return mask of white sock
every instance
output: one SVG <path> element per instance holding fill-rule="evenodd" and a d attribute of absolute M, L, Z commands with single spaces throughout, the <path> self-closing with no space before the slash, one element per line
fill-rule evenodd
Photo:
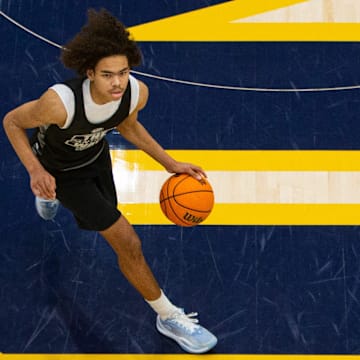
<path fill-rule="evenodd" d="M 155 300 L 151 301 L 145 300 L 160 317 L 163 320 L 171 316 L 174 312 L 178 310 L 178 308 L 170 302 L 170 301 L 163 292 L 161 289 L 161 294 L 159 298 Z"/>

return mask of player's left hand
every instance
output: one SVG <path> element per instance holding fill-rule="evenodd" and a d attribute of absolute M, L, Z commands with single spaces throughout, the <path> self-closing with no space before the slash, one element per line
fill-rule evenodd
<path fill-rule="evenodd" d="M 177 162 L 172 166 L 173 167 L 166 170 L 170 173 L 178 173 L 178 174 L 182 173 L 186 173 L 190 175 L 196 179 L 200 181 L 202 178 L 206 178 L 207 176 L 204 170 L 200 167 L 196 165 L 188 163 L 181 162 Z"/>

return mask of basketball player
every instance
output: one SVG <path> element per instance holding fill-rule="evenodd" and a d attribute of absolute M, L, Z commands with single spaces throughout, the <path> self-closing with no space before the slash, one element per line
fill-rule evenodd
<path fill-rule="evenodd" d="M 123 137 L 155 159 L 170 173 L 186 173 L 198 179 L 206 175 L 201 168 L 192 164 L 179 162 L 170 157 L 138 121 L 138 112 L 145 107 L 148 97 L 148 87 L 130 75 L 130 68 L 140 64 L 141 58 L 140 50 L 122 24 L 106 10 L 96 11 L 92 9 L 88 13 L 88 22 L 74 38 L 62 50 L 61 58 L 64 65 L 78 73 L 77 78 L 52 86 L 38 99 L 21 105 L 7 114 L 4 119 L 4 129 L 19 158 L 29 173 L 31 188 L 35 196 L 36 209 L 43 219 L 53 219 L 60 203 L 72 212 L 80 228 L 97 231 L 106 239 L 117 255 L 119 267 L 123 274 L 154 310 L 157 314 L 156 326 L 159 332 L 173 339 L 186 351 L 192 353 L 206 353 L 217 344 L 217 337 L 198 324 L 197 313 L 186 314 L 183 310 L 172 304 L 160 288 L 142 253 L 141 242 L 133 228 L 117 208 L 117 201 L 108 146 L 105 135 L 115 128 Z M 35 136 L 29 142 L 25 129 L 36 128 Z"/>

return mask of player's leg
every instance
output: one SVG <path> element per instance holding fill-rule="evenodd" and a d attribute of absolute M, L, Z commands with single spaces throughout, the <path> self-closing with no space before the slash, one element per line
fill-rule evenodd
<path fill-rule="evenodd" d="M 133 228 L 123 216 L 121 216 L 114 224 L 104 231 L 100 231 L 100 234 L 106 239 L 117 255 L 119 267 L 124 275 L 128 280 L 139 292 L 146 300 L 151 301 L 159 298 L 161 294 L 160 288 L 144 257 L 140 240 Z"/>
<path fill-rule="evenodd" d="M 193 313 L 186 315 L 183 310 L 173 306 L 162 292 L 152 272 L 148 266 L 142 253 L 140 240 L 133 228 L 122 215 L 112 226 L 100 233 L 109 243 L 118 256 L 118 261 L 121 271 L 128 280 L 148 302 L 158 314 L 156 325 L 159 332 L 173 339 L 186 351 L 192 353 L 200 353 L 207 352 L 216 345 L 217 339 L 213 334 L 198 324 L 198 320 L 194 318 L 198 313 Z"/>
<path fill-rule="evenodd" d="M 150 304 L 158 314 L 165 317 L 174 312 L 177 308 L 171 304 L 164 294 L 162 294 L 158 284 L 154 277 L 145 260 L 143 254 L 140 240 L 133 228 L 121 214 L 117 207 L 116 194 L 111 172 L 105 171 L 100 174 L 101 182 L 98 177 L 92 178 L 80 178 L 79 180 L 72 176 L 57 182 L 57 194 L 63 206 L 69 209 L 74 216 L 80 228 L 88 230 L 93 230 L 98 232 L 106 239 L 117 255 L 119 266 L 124 275 L 130 282 Z"/>
<path fill-rule="evenodd" d="M 131 284 L 143 297 L 158 315 L 156 324 L 159 332 L 173 339 L 187 352 L 198 353 L 206 352 L 216 345 L 217 340 L 215 336 L 201 326 L 197 324 L 197 320 L 193 318 L 194 314 L 186 315 L 183 310 L 173 305 L 161 290 L 143 255 L 141 242 L 133 227 L 117 209 L 113 194 L 114 190 L 111 184 L 111 177 L 109 172 L 109 186 L 104 186 L 106 174 L 101 174 L 101 182 L 95 179 L 88 178 L 77 181 L 72 180 L 68 183 L 58 182 L 57 193 L 61 203 L 72 211 L 80 227 L 89 230 L 96 230 L 104 237 L 116 253 L 121 271 Z"/>

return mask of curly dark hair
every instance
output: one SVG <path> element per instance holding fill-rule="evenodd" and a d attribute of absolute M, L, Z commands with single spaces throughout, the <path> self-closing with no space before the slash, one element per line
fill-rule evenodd
<path fill-rule="evenodd" d="M 78 34 L 63 47 L 61 54 L 61 60 L 66 67 L 76 71 L 81 76 L 85 76 L 88 69 L 94 69 L 97 63 L 104 57 L 115 55 L 123 55 L 127 57 L 130 68 L 141 64 L 141 53 L 135 41 L 130 38 L 130 34 L 122 23 L 104 8 L 97 12 L 95 9 L 88 9 L 88 23 L 84 25 Z"/>

